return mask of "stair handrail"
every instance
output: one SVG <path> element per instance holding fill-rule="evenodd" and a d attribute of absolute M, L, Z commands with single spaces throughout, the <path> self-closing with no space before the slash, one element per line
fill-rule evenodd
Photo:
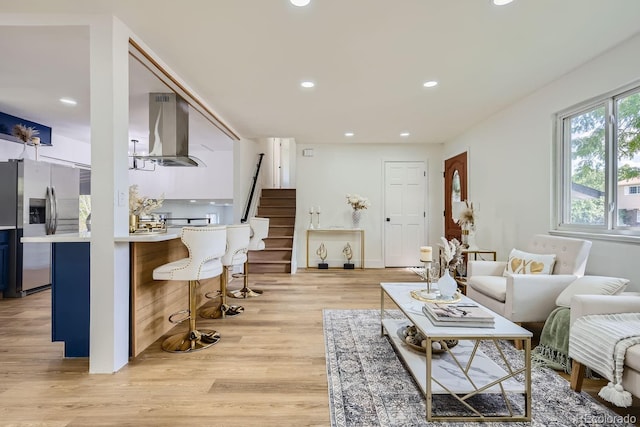
<path fill-rule="evenodd" d="M 258 179 L 262 161 L 265 154 L 263 153 L 259 153 L 259 158 L 256 166 L 256 170 L 254 175 L 253 180 L 245 208 L 244 214 L 241 219 L 241 223 L 246 223 L 248 220 L 252 205 Z"/>

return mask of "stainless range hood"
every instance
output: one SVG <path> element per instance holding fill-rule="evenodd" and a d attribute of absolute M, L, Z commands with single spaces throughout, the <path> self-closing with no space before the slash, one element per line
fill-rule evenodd
<path fill-rule="evenodd" d="M 189 132 L 189 105 L 182 97 L 174 93 L 149 93 L 149 156 L 135 156 L 140 159 L 150 160 L 161 166 L 206 166 L 201 160 L 188 154 Z"/>

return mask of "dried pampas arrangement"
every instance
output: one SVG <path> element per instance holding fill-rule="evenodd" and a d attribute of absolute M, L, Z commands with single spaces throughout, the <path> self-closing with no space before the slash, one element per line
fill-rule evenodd
<path fill-rule="evenodd" d="M 26 144 L 31 143 L 35 136 L 39 135 L 39 131 L 32 127 L 27 127 L 22 124 L 17 124 L 13 127 L 12 134 L 21 141 Z"/>
<path fill-rule="evenodd" d="M 462 209 L 459 216 L 459 224 L 462 226 L 468 225 L 473 227 L 475 222 L 473 204 L 465 200 L 465 208 Z"/>

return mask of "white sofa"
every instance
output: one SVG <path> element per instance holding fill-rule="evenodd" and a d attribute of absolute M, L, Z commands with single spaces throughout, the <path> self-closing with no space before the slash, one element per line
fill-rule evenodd
<path fill-rule="evenodd" d="M 586 240 L 546 235 L 535 235 L 525 248 L 517 248 L 535 254 L 556 254 L 556 261 L 551 275 L 533 274 L 523 274 L 503 275 L 507 262 L 495 261 L 469 261 L 467 267 L 467 296 L 497 313 L 516 323 L 537 322 L 544 322 L 552 311 L 556 308 L 556 298 L 571 283 L 584 274 L 592 242 Z"/>
<path fill-rule="evenodd" d="M 574 295 L 571 301 L 571 307 L 570 324 L 574 323 L 576 319 L 585 315 L 598 314 L 635 313 L 640 312 L 640 293 L 623 293 L 619 295 Z M 625 390 L 640 398 L 640 344 L 637 344 L 627 349 L 624 360 L 625 366 L 622 379 L 622 385 Z M 584 366 L 581 360 L 574 359 L 572 368 L 571 385 L 572 389 L 576 391 L 580 391 L 582 386 L 582 382 L 584 375 Z M 569 352 L 570 358 L 572 355 L 570 345 Z"/>

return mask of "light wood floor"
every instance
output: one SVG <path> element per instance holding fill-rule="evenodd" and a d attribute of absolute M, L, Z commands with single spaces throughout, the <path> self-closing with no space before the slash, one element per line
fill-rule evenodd
<path fill-rule="evenodd" d="M 51 343 L 50 290 L 21 299 L 0 299 L 0 425 L 77 426 L 154 426 L 177 425 L 222 426 L 329 426 L 329 416 L 322 320 L 322 308 L 347 309 L 379 308 L 379 281 L 417 281 L 417 275 L 402 269 L 377 270 L 331 270 L 320 272 L 316 270 L 302 271 L 294 275 L 252 274 L 251 287 L 264 290 L 263 296 L 246 300 L 229 299 L 245 306 L 245 314 L 223 320 L 198 320 L 200 326 L 218 329 L 223 338 L 220 343 L 204 351 L 183 355 L 161 352 L 159 340 L 116 374 L 89 376 L 87 359 L 64 359 L 62 343 Z M 620 414 L 640 414 L 640 406 L 636 400 L 632 409 L 614 408 Z M 601 382 L 586 381 L 585 388 L 593 393 L 603 386 Z M 238 279 L 232 288 L 241 286 Z"/>

